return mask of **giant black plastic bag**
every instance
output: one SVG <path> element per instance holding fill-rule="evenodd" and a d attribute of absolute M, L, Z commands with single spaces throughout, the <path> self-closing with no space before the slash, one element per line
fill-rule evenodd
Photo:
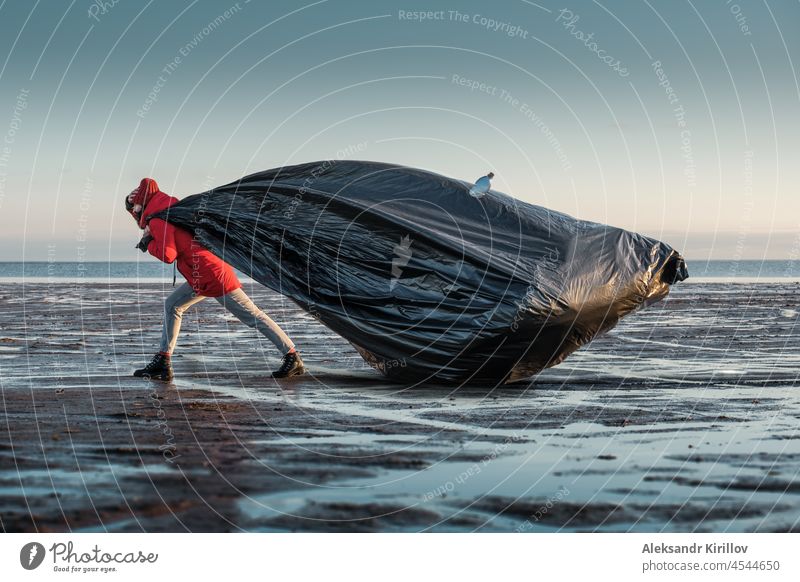
<path fill-rule="evenodd" d="M 688 277 L 683 258 L 667 244 L 618 228 L 580 220 L 491 191 L 480 199 L 469 196 L 470 184 L 422 170 L 384 163 L 352 161 L 324 161 L 263 171 L 201 194 L 187 197 L 162 214 L 169 222 L 192 231 L 203 246 L 261 283 L 285 295 L 350 342 L 366 361 L 390 378 L 402 381 L 515 381 L 561 362 L 567 355 L 615 325 L 622 316 L 668 295 L 669 285 Z"/>

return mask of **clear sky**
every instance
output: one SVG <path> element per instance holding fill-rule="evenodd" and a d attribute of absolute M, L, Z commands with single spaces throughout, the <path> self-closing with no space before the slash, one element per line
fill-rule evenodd
<path fill-rule="evenodd" d="M 312 2 L 136 2 L 132 0 L 41 2 L 6 0 L 0 6 L 0 260 L 135 260 L 138 231 L 122 207 L 122 198 L 144 175 L 156 178 L 164 191 L 182 197 L 273 166 L 340 157 L 405 163 L 470 181 L 493 169 L 495 189 L 585 219 L 609 223 L 660 238 L 692 258 L 796 259 L 800 257 L 800 85 L 799 3 L 795 1 L 631 1 L 361 2 L 332 0 Z"/>

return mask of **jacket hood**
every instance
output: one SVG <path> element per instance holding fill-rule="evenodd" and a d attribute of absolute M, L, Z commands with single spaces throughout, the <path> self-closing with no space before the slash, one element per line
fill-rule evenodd
<path fill-rule="evenodd" d="M 133 200 L 133 205 L 142 205 L 141 215 L 137 217 L 133 212 L 129 210 L 131 214 L 137 221 L 139 227 L 144 228 L 147 222 L 149 216 L 166 208 L 177 202 L 177 199 L 168 195 L 160 190 L 156 181 L 151 178 L 143 178 L 135 192 Z"/>

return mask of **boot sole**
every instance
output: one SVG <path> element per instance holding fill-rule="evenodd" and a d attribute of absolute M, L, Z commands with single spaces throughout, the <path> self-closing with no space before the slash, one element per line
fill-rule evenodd
<path fill-rule="evenodd" d="M 306 369 L 303 367 L 294 370 L 290 372 L 285 375 L 275 375 L 274 372 L 271 376 L 272 378 L 281 379 L 289 378 L 298 376 L 306 374 Z"/>

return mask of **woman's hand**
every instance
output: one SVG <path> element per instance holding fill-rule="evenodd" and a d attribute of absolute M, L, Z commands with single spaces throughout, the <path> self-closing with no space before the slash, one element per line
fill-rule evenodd
<path fill-rule="evenodd" d="M 149 225 L 146 225 L 143 231 L 142 237 L 138 244 L 134 247 L 144 252 L 147 252 L 148 246 L 150 242 L 154 238 L 151 234 L 149 229 Z"/>

